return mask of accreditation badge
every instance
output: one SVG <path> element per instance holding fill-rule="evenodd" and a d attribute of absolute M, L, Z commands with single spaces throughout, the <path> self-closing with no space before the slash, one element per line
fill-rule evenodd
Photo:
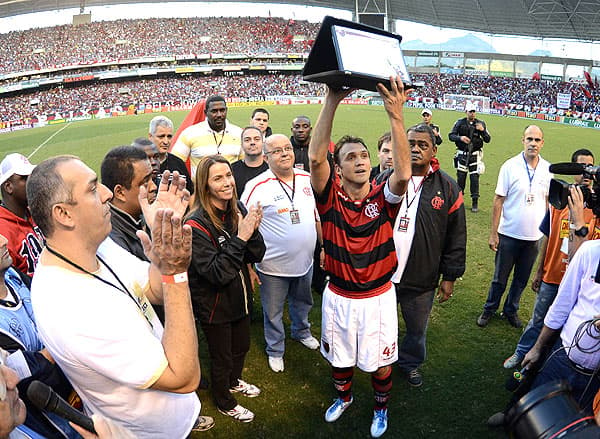
<path fill-rule="evenodd" d="M 535 195 L 532 193 L 527 193 L 526 196 L 526 205 L 529 206 L 533 205 L 535 199 Z"/>
<path fill-rule="evenodd" d="M 300 224 L 300 219 L 299 212 L 297 209 L 293 209 L 291 210 L 290 211 L 290 215 L 291 223 L 294 224 Z"/>
<path fill-rule="evenodd" d="M 404 216 L 399 218 L 398 231 L 401 232 L 407 232 L 410 223 L 410 219 L 408 216 Z"/>

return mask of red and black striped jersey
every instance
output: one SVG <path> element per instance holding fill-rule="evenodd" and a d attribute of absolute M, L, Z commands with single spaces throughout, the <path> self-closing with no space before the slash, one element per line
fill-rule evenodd
<path fill-rule="evenodd" d="M 8 251 L 13 261 L 12 265 L 29 276 L 33 276 L 36 264 L 45 242 L 42 232 L 35 224 L 32 218 L 29 216 L 25 219 L 19 217 L 2 205 L 0 205 L 0 233 L 8 239 Z"/>
<path fill-rule="evenodd" d="M 376 296 L 389 289 L 391 276 L 395 272 L 397 261 L 393 238 L 393 224 L 401 204 L 392 204 L 385 200 L 384 187 L 387 181 L 377 185 L 372 185 L 369 193 L 365 199 L 353 202 L 332 176 L 321 195 L 316 197 L 318 211 L 321 218 L 325 256 L 325 271 L 330 275 L 330 288 L 338 294 L 353 298 L 364 298 Z"/>

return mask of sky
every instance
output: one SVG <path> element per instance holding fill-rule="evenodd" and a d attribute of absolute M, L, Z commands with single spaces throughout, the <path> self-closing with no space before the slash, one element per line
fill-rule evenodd
<path fill-rule="evenodd" d="M 91 12 L 93 21 L 110 20 L 125 18 L 217 16 L 275 16 L 320 22 L 326 14 L 349 20 L 353 17 L 350 12 L 330 9 L 295 5 L 201 2 L 188 3 L 184 2 L 172 3 L 164 3 L 107 6 L 86 8 L 86 12 Z M 430 44 L 441 44 L 449 39 L 471 33 L 490 44 L 500 53 L 527 55 L 538 49 L 550 52 L 552 56 L 600 60 L 600 42 L 592 44 L 566 40 L 542 39 L 523 37 L 492 35 L 455 29 L 441 28 L 409 22 L 399 21 L 396 25 L 403 37 L 404 41 L 419 39 Z M 2 33 L 30 28 L 66 24 L 72 22 L 72 15 L 80 13 L 78 8 L 65 10 L 23 15 L 0 19 L 0 28 Z"/>

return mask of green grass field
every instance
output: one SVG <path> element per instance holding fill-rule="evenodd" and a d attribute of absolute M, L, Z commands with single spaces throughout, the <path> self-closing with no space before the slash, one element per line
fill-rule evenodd
<path fill-rule="evenodd" d="M 502 438 L 505 434 L 489 430 L 485 423 L 489 415 L 503 408 L 509 396 L 503 385 L 508 374 L 502 367 L 502 361 L 512 353 L 521 331 L 495 317 L 485 329 L 476 326 L 475 319 L 481 310 L 493 272 L 493 253 L 487 248 L 491 204 L 499 168 L 504 161 L 522 150 L 520 139 L 524 127 L 533 121 L 482 115 L 492 136 L 492 142 L 485 147 L 486 174 L 481 177 L 480 213 L 467 212 L 468 230 L 467 270 L 463 278 L 457 282 L 454 297 L 444 304 L 435 304 L 431 316 L 428 340 L 428 358 L 423 368 L 424 386 L 411 389 L 396 370 L 389 413 L 390 421 L 386 437 L 463 439 L 468 438 Z M 260 398 L 246 400 L 240 397 L 240 403 L 255 412 L 256 418 L 251 424 L 240 424 L 218 413 L 207 390 L 200 392 L 204 412 L 217 420 L 214 429 L 193 437 L 220 438 L 285 438 L 369 437 L 373 401 L 369 375 L 357 372 L 355 376 L 353 406 L 334 424 L 326 424 L 322 416 L 335 395 L 331 382 L 329 366 L 317 351 L 309 351 L 296 342 L 290 341 L 286 349 L 284 374 L 275 374 L 268 368 L 262 333 L 262 317 L 257 293 L 251 349 L 247 358 L 244 379 L 263 388 Z M 152 114 L 95 121 L 78 122 L 0 135 L 0 157 L 13 151 L 28 155 L 35 151 L 31 159 L 34 164 L 50 156 L 67 153 L 77 155 L 98 172 L 103 155 L 112 147 L 130 143 L 135 137 L 146 136 Z M 572 151 L 584 147 L 599 153 L 600 131 L 535 121 L 544 129 L 546 142 L 541 155 L 551 162 L 569 161 Z M 383 107 L 344 106 L 339 109 L 334 128 L 334 140 L 346 133 L 361 135 L 371 147 L 372 155 L 376 161 L 376 138 L 389 128 Z M 283 106 L 270 108 L 273 131 L 288 134 L 293 116 L 304 114 L 316 120 L 319 106 Z M 456 147 L 447 140 L 447 133 L 461 113 L 435 111 L 434 122 L 441 126 L 444 141 L 438 152 L 442 168 L 453 176 L 452 157 Z M 251 108 L 231 108 L 228 119 L 244 127 L 250 118 Z M 523 295 L 520 315 L 525 322 L 530 316 L 534 293 L 528 288 Z M 315 306 L 311 314 L 314 336 L 320 335 L 320 296 L 315 293 Z M 421 121 L 418 110 L 406 109 L 407 125 Z M 200 347 L 203 370 L 208 373 L 206 347 L 201 336 Z M 177 126 L 184 119 L 185 112 L 167 114 Z"/>

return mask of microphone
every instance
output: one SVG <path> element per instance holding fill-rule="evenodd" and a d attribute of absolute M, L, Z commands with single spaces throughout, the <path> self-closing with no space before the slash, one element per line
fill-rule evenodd
<path fill-rule="evenodd" d="M 92 419 L 72 407 L 53 390 L 45 384 L 39 381 L 35 380 L 29 386 L 26 393 L 29 399 L 38 409 L 52 412 L 65 419 L 74 423 L 95 434 L 97 434 L 94 428 Z"/>
<path fill-rule="evenodd" d="M 550 172 L 562 175 L 579 175 L 583 174 L 585 167 L 586 166 L 580 163 L 564 162 L 566 163 L 561 163 L 551 164 L 549 168 Z"/>
<path fill-rule="evenodd" d="M 514 371 L 512 375 L 508 378 L 505 384 L 505 388 L 510 392 L 515 393 L 521 386 L 526 384 L 529 377 L 528 373 L 528 369 L 529 368 L 525 367 L 519 371 Z"/>

